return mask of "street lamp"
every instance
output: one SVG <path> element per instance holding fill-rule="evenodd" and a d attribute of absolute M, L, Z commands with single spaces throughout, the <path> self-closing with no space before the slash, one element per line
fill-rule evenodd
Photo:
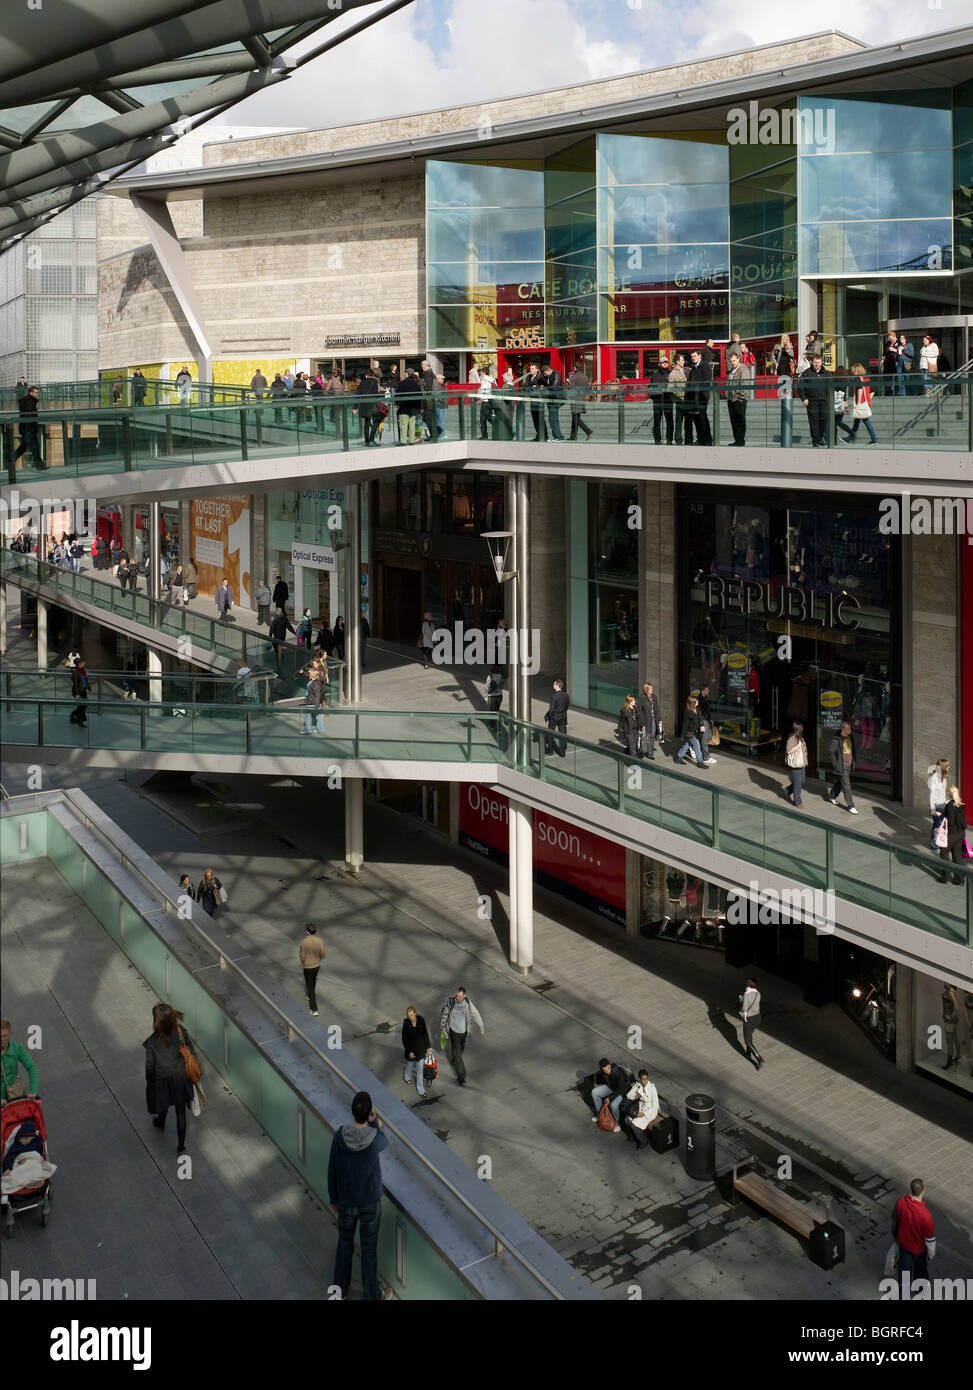
<path fill-rule="evenodd" d="M 508 571 L 505 568 L 511 540 L 514 533 L 506 531 L 496 531 L 487 533 L 481 533 L 481 538 L 487 543 L 491 561 L 498 581 L 502 583 L 517 576 L 517 570 Z"/>

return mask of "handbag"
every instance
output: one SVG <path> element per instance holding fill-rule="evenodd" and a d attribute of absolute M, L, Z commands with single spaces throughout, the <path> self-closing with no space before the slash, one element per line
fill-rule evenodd
<path fill-rule="evenodd" d="M 719 729 L 713 724 L 709 740 L 709 744 L 713 747 L 719 747 L 721 743 Z"/>
<path fill-rule="evenodd" d="M 187 1079 L 195 1086 L 201 1079 L 202 1072 L 200 1064 L 188 1045 L 185 1041 L 181 1026 L 177 1026 L 178 1034 L 180 1043 L 179 1050 L 185 1064 Z"/>
<path fill-rule="evenodd" d="M 962 849 L 962 857 L 968 859 L 973 859 L 973 849 L 968 838 L 964 838 Z"/>
<path fill-rule="evenodd" d="M 190 1108 L 193 1115 L 198 1118 L 201 1114 L 202 1110 L 206 1103 L 206 1097 L 200 1084 L 196 1083 L 193 1088 L 193 1098 Z"/>
<path fill-rule="evenodd" d="M 933 834 L 933 841 L 936 848 L 941 850 L 948 847 L 948 828 L 945 816 L 943 816 L 935 827 Z"/>
<path fill-rule="evenodd" d="M 862 401 L 855 404 L 853 408 L 853 419 L 867 419 L 871 417 L 872 413 L 871 407 L 866 401 Z"/>
<path fill-rule="evenodd" d="M 598 1118 L 598 1128 L 610 1132 L 614 1132 L 618 1127 L 612 1114 L 609 1101 L 607 1098 L 603 1103 Z"/>

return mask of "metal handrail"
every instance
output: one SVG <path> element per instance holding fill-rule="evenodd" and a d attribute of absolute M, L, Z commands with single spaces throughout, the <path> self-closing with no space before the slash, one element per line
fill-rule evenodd
<path fill-rule="evenodd" d="M 357 1087 L 320 1048 L 250 977 L 194 919 L 193 915 L 186 917 L 169 893 L 127 855 L 77 803 L 69 789 L 51 794 L 70 803 L 72 810 L 88 831 L 94 834 L 113 857 L 119 860 L 124 868 L 142 881 L 164 909 L 167 915 L 189 925 L 197 937 L 217 956 L 219 968 L 232 970 L 240 979 L 246 989 L 256 996 L 286 1029 L 288 1043 L 298 1036 L 315 1056 L 329 1068 L 350 1091 L 357 1093 Z M 516 1246 L 512 1245 L 501 1232 L 401 1131 L 391 1120 L 383 1119 L 384 1128 L 393 1133 L 406 1150 L 435 1178 L 492 1237 L 498 1250 L 509 1252 L 528 1275 L 560 1302 L 564 1297 Z M 138 911 L 128 894 L 129 904 Z"/>

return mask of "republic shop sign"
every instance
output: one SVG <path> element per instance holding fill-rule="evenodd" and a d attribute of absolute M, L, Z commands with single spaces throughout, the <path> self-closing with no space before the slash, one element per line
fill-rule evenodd
<path fill-rule="evenodd" d="M 718 575 L 709 575 L 706 580 L 706 606 L 721 612 L 734 612 L 742 614 L 759 613 L 763 616 L 794 621 L 813 627 L 854 631 L 860 626 L 860 605 L 853 595 L 845 592 L 817 594 L 810 589 L 799 585 L 784 585 L 739 578 L 725 579 Z"/>
<path fill-rule="evenodd" d="M 619 924 L 625 924 L 625 848 L 535 808 L 532 813 L 534 874 L 535 882 Z M 462 845 L 499 863 L 508 864 L 508 797 L 473 784 L 466 784 L 462 790 L 459 825 L 459 840 Z"/>

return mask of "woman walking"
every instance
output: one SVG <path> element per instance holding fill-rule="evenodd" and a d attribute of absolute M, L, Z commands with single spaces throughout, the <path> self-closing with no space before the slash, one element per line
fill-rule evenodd
<path fill-rule="evenodd" d="M 940 847 L 940 857 L 944 860 L 952 859 L 953 863 L 958 865 L 964 856 L 964 844 L 967 832 L 967 826 L 964 804 L 957 786 L 953 785 L 948 788 L 948 799 L 946 803 L 944 816 L 946 833 L 946 845 Z M 952 873 L 952 882 L 957 885 L 963 884 L 960 874 Z M 940 881 L 945 882 L 949 879 L 945 872 L 940 875 Z"/>
<path fill-rule="evenodd" d="M 196 899 L 204 909 L 211 917 L 215 917 L 218 906 L 225 902 L 222 883 L 214 874 L 212 868 L 207 868 L 197 888 Z"/>
<path fill-rule="evenodd" d="M 704 759 L 699 741 L 700 727 L 700 722 L 698 714 L 698 699 L 691 695 L 687 700 L 683 716 L 681 734 L 683 741 L 675 756 L 676 764 L 682 764 L 685 760 L 685 755 L 688 749 L 693 752 L 697 765 L 705 768 L 710 766 L 710 762 Z"/>
<path fill-rule="evenodd" d="M 435 629 L 430 613 L 426 612 L 423 617 L 419 642 L 423 655 L 424 669 L 430 669 L 432 657 L 432 650 L 435 639 Z"/>
<path fill-rule="evenodd" d="M 182 1027 L 183 1014 L 165 1003 L 157 1003 L 152 1010 L 153 1033 L 144 1041 L 147 1110 L 153 1117 L 153 1125 L 160 1130 L 164 1130 L 168 1109 L 173 1106 L 176 1112 L 178 1155 L 186 1152 L 187 1106 L 193 1102 L 193 1085 L 187 1074 L 187 1062 L 180 1049 L 185 1046 L 198 1067 L 194 1045 L 187 1030 Z"/>
<path fill-rule="evenodd" d="M 423 1065 L 426 1054 L 429 1050 L 430 1044 L 426 1022 L 413 1005 L 408 1005 L 402 1027 L 402 1040 L 404 1055 L 403 1082 L 408 1085 L 414 1082 L 420 1099 L 425 1096 Z"/>
<path fill-rule="evenodd" d="M 638 757 L 639 721 L 638 709 L 634 695 L 630 694 L 625 697 L 625 701 L 619 715 L 618 725 L 620 734 L 630 756 Z"/>
<path fill-rule="evenodd" d="M 860 424 L 864 423 L 871 444 L 878 443 L 871 420 L 872 411 L 870 382 L 861 363 L 855 363 L 852 368 L 852 374 L 854 379 L 852 412 L 853 422 L 848 440 L 849 444 L 854 441 Z"/>
<path fill-rule="evenodd" d="M 790 786 L 785 795 L 797 809 L 804 809 L 801 797 L 808 764 L 808 753 L 804 735 L 804 724 L 795 720 L 785 746 L 785 760 L 790 776 Z"/>
<path fill-rule="evenodd" d="M 754 1045 L 754 1032 L 760 1026 L 761 1018 L 760 1012 L 761 1004 L 760 994 L 754 978 L 748 976 L 746 989 L 740 997 L 740 1017 L 743 1022 L 743 1038 L 747 1059 L 753 1062 L 758 1072 L 763 1064 L 763 1059 Z"/>
<path fill-rule="evenodd" d="M 345 657 L 345 627 L 343 617 L 339 615 L 335 619 L 335 624 L 332 636 L 333 642 L 333 652 L 335 657 L 339 660 L 343 661 Z"/>

